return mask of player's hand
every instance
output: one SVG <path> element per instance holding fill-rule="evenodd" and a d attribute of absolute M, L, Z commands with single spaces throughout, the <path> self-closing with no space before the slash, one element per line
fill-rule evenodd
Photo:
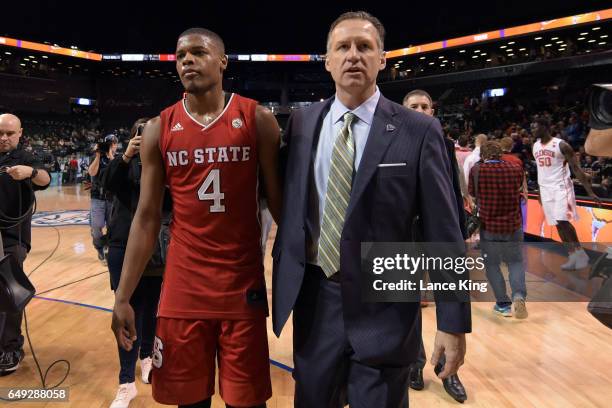
<path fill-rule="evenodd" d="M 460 366 L 464 364 L 464 358 L 466 351 L 466 344 L 465 333 L 449 333 L 438 330 L 436 334 L 434 345 L 434 350 L 431 359 L 431 364 L 435 367 L 442 355 L 445 355 L 446 361 L 442 372 L 439 373 L 438 377 L 444 379 L 451 375 L 456 374 Z"/>
<path fill-rule="evenodd" d="M 124 154 L 130 158 L 139 153 L 140 149 L 141 140 L 142 136 L 134 136 L 129 142 L 128 146 Z"/>
<path fill-rule="evenodd" d="M 112 329 L 115 335 L 118 345 L 127 351 L 131 351 L 134 342 L 137 339 L 135 325 L 135 320 L 134 311 L 129 302 L 115 302 L 112 319 Z"/>
<path fill-rule="evenodd" d="M 6 168 L 6 173 L 11 176 L 14 180 L 19 181 L 25 180 L 30 178 L 33 172 L 33 168 L 29 166 L 17 165 L 19 166 L 14 166 Z"/>

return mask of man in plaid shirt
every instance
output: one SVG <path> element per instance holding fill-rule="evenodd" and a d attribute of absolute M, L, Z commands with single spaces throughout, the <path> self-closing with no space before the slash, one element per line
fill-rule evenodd
<path fill-rule="evenodd" d="M 497 301 L 493 311 L 507 318 L 513 315 L 519 319 L 527 318 L 526 299 L 525 270 L 523 264 L 521 243 L 523 239 L 520 199 L 523 186 L 523 170 L 514 164 L 501 160 L 502 148 L 498 142 L 491 141 L 485 143 L 481 148 L 482 162 L 474 166 L 470 172 L 468 189 L 471 196 L 477 198 L 481 223 L 480 237 L 487 277 L 494 292 Z M 507 294 L 505 280 L 501 272 L 500 265 L 502 261 L 508 265 L 510 285 L 512 292 L 512 302 Z M 478 185 L 476 197 L 475 174 L 478 170 Z"/>

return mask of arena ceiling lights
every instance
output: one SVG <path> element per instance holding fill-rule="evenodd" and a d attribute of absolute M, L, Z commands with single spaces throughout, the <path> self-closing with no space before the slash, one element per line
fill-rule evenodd
<path fill-rule="evenodd" d="M 497 39 L 513 37 L 550 30 L 569 27 L 577 25 L 607 20 L 612 18 L 612 8 L 603 10 L 534 23 L 503 29 L 440 41 L 426 44 L 388 51 L 385 56 L 389 59 L 435 51 L 443 49 L 476 44 Z M 0 37 L 0 45 L 31 50 L 40 52 L 96 61 L 116 61 L 131 62 L 154 61 L 175 61 L 175 54 L 103 54 L 81 51 L 74 47 L 65 48 L 54 45 L 44 44 L 4 37 Z M 229 59 L 235 61 L 272 62 L 317 62 L 325 60 L 323 55 L 303 54 L 229 54 Z"/>

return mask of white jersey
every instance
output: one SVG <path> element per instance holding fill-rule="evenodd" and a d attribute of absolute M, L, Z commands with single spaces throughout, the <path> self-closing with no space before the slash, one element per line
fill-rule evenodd
<path fill-rule="evenodd" d="M 549 225 L 556 225 L 560 221 L 574 221 L 578 219 L 576 208 L 574 189 L 570 174 L 569 166 L 560 148 L 561 139 L 557 138 L 553 138 L 544 146 L 539 139 L 533 146 L 533 154 L 537 164 L 538 174 L 538 182 L 540 189 L 540 196 L 543 210 L 546 220 Z"/>
<path fill-rule="evenodd" d="M 533 155 L 536 161 L 537 165 L 538 183 L 540 188 L 555 189 L 573 189 L 573 185 L 571 178 L 569 166 L 560 148 L 562 140 L 558 138 L 553 138 L 544 146 L 539 139 L 534 143 L 533 150 Z"/>

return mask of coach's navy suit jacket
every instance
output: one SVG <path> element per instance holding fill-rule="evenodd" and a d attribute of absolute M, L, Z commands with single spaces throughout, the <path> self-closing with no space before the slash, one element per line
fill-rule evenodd
<path fill-rule="evenodd" d="M 341 238 L 340 263 L 343 310 L 346 334 L 358 360 L 371 365 L 406 365 L 415 360 L 420 340 L 419 303 L 366 303 L 361 301 L 360 270 L 360 242 L 401 242 L 412 241 L 414 216 L 421 215 L 424 240 L 430 242 L 463 242 L 458 220 L 457 208 L 451 183 L 450 166 L 446 152 L 440 123 L 437 119 L 409 110 L 381 96 L 376 109 L 363 155 L 355 176 Z M 294 112 L 288 122 L 284 139 L 286 144 L 281 156 L 285 155 L 283 205 L 282 216 L 273 250 L 273 326 L 275 334 L 279 336 L 293 308 L 300 291 L 305 272 L 307 239 L 311 230 L 308 219 L 309 187 L 313 173 L 314 156 L 322 122 L 333 101 L 332 98 Z M 457 333 L 471 331 L 470 303 L 437 302 L 437 329 Z M 382 163 L 406 163 L 406 166 L 378 167 Z"/>

